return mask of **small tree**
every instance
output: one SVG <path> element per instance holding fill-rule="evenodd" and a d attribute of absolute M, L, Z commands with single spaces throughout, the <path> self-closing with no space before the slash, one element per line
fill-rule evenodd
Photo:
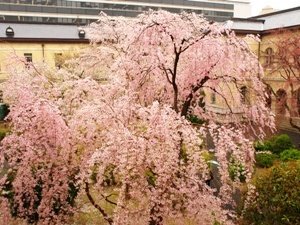
<path fill-rule="evenodd" d="M 183 225 L 186 218 L 191 218 L 196 224 L 211 224 L 217 221 L 232 223 L 223 205 L 231 203 L 231 181 L 228 175 L 229 158 L 234 157 L 238 163 L 244 164 L 245 177 L 249 177 L 254 156 L 252 142 L 244 136 L 250 132 L 263 136 L 263 127 L 273 127 L 273 120 L 265 103 L 264 86 L 261 80 L 261 68 L 257 66 L 257 58 L 249 49 L 246 43 L 235 35 L 227 26 L 209 22 L 195 14 L 173 14 L 163 11 L 149 11 L 132 20 L 121 18 L 112 18 L 102 14 L 97 22 L 89 26 L 86 31 L 91 39 L 91 46 L 75 61 L 68 63 L 69 67 L 54 72 L 44 66 L 34 66 L 29 70 L 12 68 L 12 75 L 6 87 L 5 96 L 11 107 L 11 119 L 16 128 L 6 140 L 16 140 L 14 145 L 4 142 L 1 152 L 2 158 L 9 158 L 10 166 L 25 173 L 24 177 L 33 177 L 36 163 L 26 163 L 20 155 L 28 155 L 18 140 L 25 133 L 38 139 L 41 145 L 48 136 L 55 138 L 55 142 L 50 145 L 45 154 L 40 154 L 40 160 L 47 160 L 47 154 L 58 153 L 50 159 L 57 161 L 57 170 L 67 173 L 78 167 L 78 186 L 86 193 L 89 200 L 98 210 L 109 224 L 140 224 L 159 225 L 171 220 Z M 212 136 L 215 144 L 216 156 L 220 164 L 219 170 L 223 184 L 217 197 L 214 191 L 206 182 L 210 173 L 204 158 L 205 147 L 204 142 L 208 134 Z M 229 122 L 219 125 L 217 114 L 203 109 L 203 92 L 209 90 L 215 92 L 224 102 L 227 109 L 226 118 Z M 254 105 L 248 105 L 239 91 L 242 84 L 246 84 L 253 93 Z M 40 197 L 47 202 L 55 195 L 59 179 L 53 178 L 52 192 Z M 23 178 L 16 174 L 11 188 L 20 195 L 28 193 L 16 188 Z M 39 113 L 36 117 L 21 113 L 23 102 L 30 102 L 28 112 L 33 111 Z M 52 116 L 45 113 L 35 106 L 36 102 L 46 102 Z M 196 127 L 186 119 L 192 115 L 196 116 L 203 122 Z M 91 184 L 103 199 L 99 202 L 95 201 L 90 190 Z M 43 166 L 35 171 L 45 171 L 54 177 L 52 167 Z M 113 213 L 106 212 L 102 205 L 103 201 L 113 206 Z M 98 74 L 105 74 L 105 81 L 100 83 L 93 79 Z M 116 184 L 111 188 L 106 187 L 109 176 Z M 70 176 L 59 176 L 62 183 L 67 183 Z M 234 102 L 241 102 L 240 111 L 235 110 Z M 31 192 L 39 180 L 32 180 Z M 67 198 L 60 198 L 60 202 L 67 205 Z M 67 197 L 66 189 L 58 191 Z M 51 212 L 51 204 L 48 204 L 47 211 Z M 32 208 L 28 208 L 26 212 L 32 213 Z M 20 205 L 23 199 L 16 198 Z M 28 123 L 20 123 L 24 118 Z M 54 128 L 48 132 L 47 126 Z M 256 126 L 262 128 L 257 132 Z"/>
<path fill-rule="evenodd" d="M 250 198 L 246 209 L 244 213 L 246 224 L 251 224 L 258 225 L 262 224 L 269 225 L 281 225 L 283 224 L 292 225 L 300 223 L 300 193 L 299 189 L 300 181 L 300 163 L 296 161 L 295 162 L 283 163 L 274 167 L 265 174 L 256 179 L 255 190 Z"/>

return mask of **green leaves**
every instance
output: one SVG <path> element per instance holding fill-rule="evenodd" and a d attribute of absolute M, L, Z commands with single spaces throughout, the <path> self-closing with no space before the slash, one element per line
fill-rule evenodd
<path fill-rule="evenodd" d="M 284 161 L 295 160 L 299 160 L 300 158 L 300 151 L 297 149 L 288 149 L 286 150 L 281 153 L 280 154 L 280 159 Z"/>
<path fill-rule="evenodd" d="M 256 198 L 245 211 L 244 216 L 245 220 L 250 224 L 259 225 L 285 225 L 283 224 L 292 225 L 299 224 L 300 222 L 300 162 L 291 162 L 287 163 L 282 163 L 274 167 L 267 173 L 259 177 L 256 182 L 256 190 L 258 194 Z"/>
<path fill-rule="evenodd" d="M 273 154 L 269 153 L 256 153 L 256 166 L 263 168 L 268 168 L 274 165 L 273 164 L 273 163 L 276 158 L 277 157 Z"/>
<path fill-rule="evenodd" d="M 256 150 L 257 151 L 270 151 L 275 154 L 279 154 L 283 151 L 294 147 L 290 138 L 287 134 L 281 134 L 283 135 L 278 135 L 274 136 L 270 139 L 266 141 L 262 142 L 256 142 L 254 147 Z"/>

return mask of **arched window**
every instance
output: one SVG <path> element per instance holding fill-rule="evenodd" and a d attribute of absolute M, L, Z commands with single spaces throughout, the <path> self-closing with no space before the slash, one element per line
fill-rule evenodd
<path fill-rule="evenodd" d="M 285 90 L 281 89 L 279 89 L 276 93 L 276 114 L 279 115 L 285 115 L 286 110 L 285 106 L 286 108 L 287 100 L 287 94 Z"/>
<path fill-rule="evenodd" d="M 63 65 L 64 61 L 62 53 L 55 53 L 54 55 L 55 67 L 59 69 L 61 69 L 62 65 Z"/>
<path fill-rule="evenodd" d="M 204 111 L 205 109 L 205 92 L 202 90 L 201 89 L 198 103 L 198 106 L 202 108 Z"/>
<path fill-rule="evenodd" d="M 242 104 L 246 104 L 249 103 L 248 92 L 248 90 L 246 86 L 242 86 L 240 89 L 241 102 Z"/>
<path fill-rule="evenodd" d="M 217 93 L 213 92 L 211 94 L 211 104 L 216 104 L 216 94 Z"/>
<path fill-rule="evenodd" d="M 299 117 L 300 115 L 300 88 L 299 88 L 295 91 L 294 91 L 291 103 L 292 105 L 292 111 L 291 109 L 292 113 L 291 113 L 293 117 L 294 116 L 295 116 Z"/>
<path fill-rule="evenodd" d="M 266 106 L 271 109 L 272 103 L 272 90 L 270 86 L 267 86 L 266 91 L 265 89 L 266 97 Z"/>
<path fill-rule="evenodd" d="M 266 59 L 266 66 L 271 66 L 274 61 L 274 53 L 273 49 L 269 47 L 269 49 L 268 47 L 265 51 Z"/>
<path fill-rule="evenodd" d="M 299 116 L 300 114 L 300 87 L 298 90 L 297 88 L 296 95 L 297 109 L 298 115 L 296 116 Z"/>
<path fill-rule="evenodd" d="M 0 90 L 0 103 L 3 103 L 3 92 L 4 91 Z"/>
<path fill-rule="evenodd" d="M 32 53 L 24 53 L 25 60 L 26 62 L 25 61 L 25 66 L 28 70 L 29 69 L 33 60 L 32 59 Z"/>

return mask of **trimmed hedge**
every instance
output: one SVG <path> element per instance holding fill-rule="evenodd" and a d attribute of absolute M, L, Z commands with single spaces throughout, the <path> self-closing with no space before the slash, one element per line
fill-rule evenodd
<path fill-rule="evenodd" d="M 268 168 L 272 166 L 273 166 L 274 161 L 276 158 L 277 157 L 273 154 L 271 153 L 267 153 L 261 152 L 263 153 L 256 153 L 255 160 L 256 158 L 256 166 L 259 167 L 264 168 Z"/>
<path fill-rule="evenodd" d="M 256 142 L 254 145 L 254 149 L 255 147 L 256 151 L 269 151 L 275 154 L 279 154 L 278 155 L 285 150 L 288 149 L 294 148 L 294 146 L 290 138 L 287 134 L 280 134 L 282 135 L 277 135 L 266 141 L 262 142 Z"/>
<path fill-rule="evenodd" d="M 274 167 L 265 174 L 258 177 L 255 183 L 257 194 L 253 195 L 251 201 L 248 201 L 249 205 L 245 210 L 243 214 L 245 224 L 258 225 L 293 225 L 300 224 L 300 161 L 293 161 L 286 163 L 282 163 Z"/>
<path fill-rule="evenodd" d="M 287 150 L 286 150 L 281 153 L 280 154 L 280 159 L 283 161 L 295 160 L 299 160 L 300 158 L 300 151 L 297 149 L 289 149 Z"/>

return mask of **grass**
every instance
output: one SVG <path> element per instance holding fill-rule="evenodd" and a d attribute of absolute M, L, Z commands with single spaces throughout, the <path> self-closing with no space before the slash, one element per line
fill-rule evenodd
<path fill-rule="evenodd" d="M 10 130 L 9 125 L 8 127 L 8 123 L 4 122 L 0 122 L 0 141 L 3 139 Z"/>
<path fill-rule="evenodd" d="M 78 196 L 77 202 L 79 210 L 74 214 L 72 218 L 70 218 L 66 225 L 108 225 L 108 224 L 103 218 L 99 211 L 92 206 L 84 192 L 82 193 Z M 110 214 L 112 214 L 114 209 L 114 206 L 109 203 L 108 203 L 94 190 L 92 190 L 91 193 L 95 200 L 97 204 L 99 204 L 104 210 Z M 196 225 L 196 224 L 193 218 L 184 218 L 180 224 L 189 225 Z M 165 224 L 170 225 L 178 225 L 178 223 L 177 219 L 170 218 L 166 219 Z M 115 201 L 116 201 L 117 195 L 115 195 L 110 198 L 110 200 Z M 112 187 L 111 189 L 106 192 L 110 192 L 113 193 Z"/>
<path fill-rule="evenodd" d="M 252 183 L 256 183 L 254 182 L 258 179 L 257 178 L 267 175 L 270 171 L 275 166 L 279 165 L 282 161 L 279 159 L 275 159 L 273 164 L 274 165 L 269 168 L 265 168 L 255 167 L 255 169 L 252 180 Z"/>
<path fill-rule="evenodd" d="M 83 192 L 81 193 L 80 193 L 77 199 L 77 203 L 78 209 L 76 213 L 70 219 L 67 223 L 69 225 L 106 225 L 108 224 L 103 218 L 99 211 L 90 203 L 85 193 Z M 96 190 L 91 190 L 91 194 L 93 197 L 96 203 L 100 205 L 103 210 L 109 214 L 112 214 L 114 207 L 113 205 L 105 201 L 100 194 L 98 194 Z M 108 199 L 115 201 L 116 197 L 116 195 L 113 196 Z M 113 191 L 110 187 L 107 192 L 113 192 Z"/>

